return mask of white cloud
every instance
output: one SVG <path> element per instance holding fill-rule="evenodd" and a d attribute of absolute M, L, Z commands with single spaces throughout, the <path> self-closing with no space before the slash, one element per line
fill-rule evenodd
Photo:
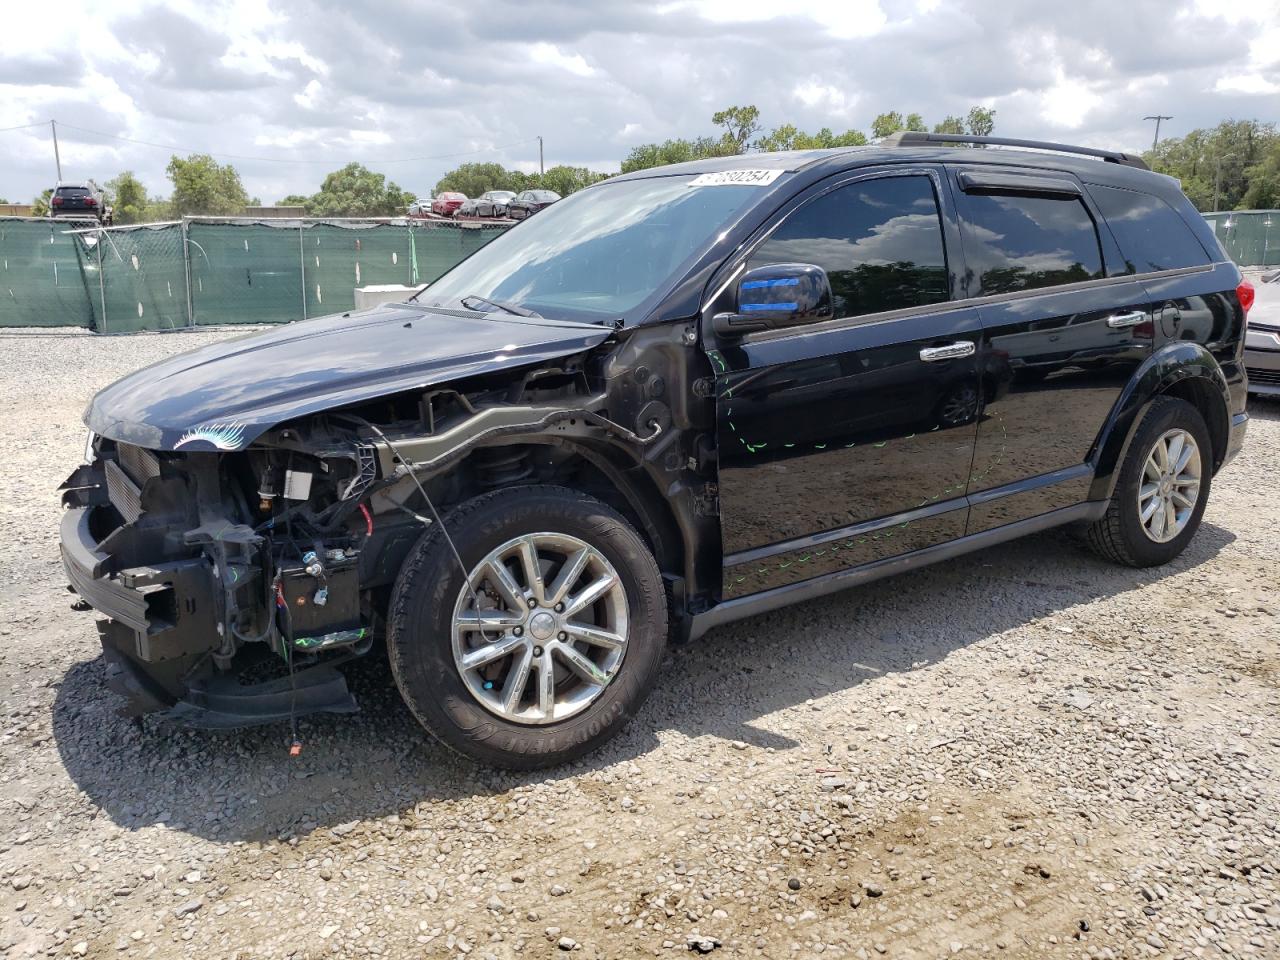
<path fill-rule="evenodd" d="M 1280 93 L 1280 82 L 1269 79 L 1257 73 L 1238 73 L 1219 78 L 1214 88 L 1216 92 L 1236 92 L 1248 94 L 1271 94 Z"/>
<path fill-rule="evenodd" d="M 590 76 L 595 72 L 580 54 L 565 54 L 556 45 L 545 42 L 538 42 L 531 47 L 530 52 L 531 59 L 536 63 L 552 65 L 563 69 L 578 76 Z"/>
<path fill-rule="evenodd" d="M 618 0 L 592 5 L 569 0 L 379 3 L 374 0 L 291 0 L 266 6 L 259 0 L 65 0 L 58 14 L 95 42 L 73 46 L 48 27 L 48 10 L 32 4 L 8 3 L 4 26 L 23 43 L 0 56 L 0 128 L 41 121 L 45 126 L 0 134 L 0 195 L 30 197 L 49 184 L 53 164 L 47 119 L 57 117 L 65 172 L 104 180 L 132 168 L 154 194 L 169 191 L 164 169 L 173 150 L 123 142 L 87 130 L 198 152 L 271 158 L 233 161 L 251 193 L 267 199 L 315 190 L 324 174 L 356 159 L 410 189 L 425 193 L 450 168 L 470 159 L 537 170 L 536 134 L 545 136 L 546 164 L 567 163 L 611 171 L 640 142 L 715 134 L 710 114 L 732 104 L 757 104 L 763 126 L 868 130 L 874 115 L 885 111 L 920 112 L 930 124 L 979 104 L 997 109 L 996 132 L 1134 150 L 1149 146 L 1153 130 L 1145 114 L 1174 114 L 1160 134 L 1173 137 L 1231 116 L 1280 120 L 1280 5 L 1276 1 L 1200 0 L 985 0 L 796 0 L 784 5 L 756 0 Z"/>
<path fill-rule="evenodd" d="M 1102 102 L 1103 98 L 1095 92 L 1083 81 L 1069 78 L 1060 70 L 1058 78 L 1054 85 L 1041 94 L 1041 117 L 1049 126 L 1077 129 L 1083 126 L 1090 112 Z"/>

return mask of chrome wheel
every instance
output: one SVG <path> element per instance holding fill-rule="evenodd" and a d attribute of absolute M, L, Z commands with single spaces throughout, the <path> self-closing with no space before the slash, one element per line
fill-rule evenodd
<path fill-rule="evenodd" d="M 1167 431 L 1158 439 L 1146 458 L 1138 493 L 1138 505 L 1140 521 L 1146 536 L 1159 544 L 1173 539 L 1185 528 L 1193 513 L 1199 496 L 1202 469 L 1200 451 L 1192 435 L 1185 430 L 1178 428 Z"/>
<path fill-rule="evenodd" d="M 618 670 L 625 654 L 628 631 L 626 594 L 617 571 L 600 551 L 573 536 L 556 533 L 536 533 L 512 539 L 491 552 L 473 569 L 456 602 L 453 620 L 454 663 L 472 696 L 493 714 L 520 724 L 545 724 L 563 720 L 585 709 L 601 695 Z"/>

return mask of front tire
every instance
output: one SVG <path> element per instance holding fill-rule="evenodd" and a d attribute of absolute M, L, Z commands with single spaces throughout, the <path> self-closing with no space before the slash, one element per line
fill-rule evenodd
<path fill-rule="evenodd" d="M 425 729 L 450 749 L 488 765 L 525 770 L 558 765 L 591 752 L 618 733 L 643 702 L 654 682 L 667 636 L 667 611 L 661 573 L 643 540 L 621 515 L 598 500 L 565 488 L 543 485 L 507 488 L 471 499 L 451 512 L 444 521 L 467 573 L 466 577 L 441 530 L 433 524 L 414 547 L 400 572 L 391 601 L 388 646 L 392 671 L 405 702 Z"/>
<path fill-rule="evenodd" d="M 1087 538 L 1091 547 L 1105 558 L 1132 567 L 1148 567 L 1168 563 L 1182 553 L 1200 525 L 1210 491 L 1212 476 L 1212 445 L 1208 429 L 1199 411 L 1192 404 L 1174 397 L 1157 397 L 1137 430 L 1122 465 L 1116 488 L 1105 515 L 1088 529 Z"/>

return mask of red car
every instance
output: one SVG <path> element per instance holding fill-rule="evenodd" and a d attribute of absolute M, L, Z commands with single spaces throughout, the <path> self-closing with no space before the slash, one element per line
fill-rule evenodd
<path fill-rule="evenodd" d="M 432 213 L 444 216 L 454 216 L 458 210 L 467 199 L 464 194 L 457 192 L 442 192 L 432 200 L 431 209 Z"/>

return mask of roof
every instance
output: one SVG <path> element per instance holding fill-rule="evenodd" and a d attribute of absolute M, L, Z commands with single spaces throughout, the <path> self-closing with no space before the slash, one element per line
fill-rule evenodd
<path fill-rule="evenodd" d="M 944 147 L 904 143 L 900 145 L 884 144 L 811 150 L 751 153 L 702 159 L 627 173 L 605 182 L 661 176 L 694 175 L 744 169 L 782 170 L 791 173 L 806 172 L 819 176 L 852 167 L 891 163 L 939 163 L 993 164 L 1070 171 L 1086 181 L 1152 186 L 1153 179 L 1178 188 L 1177 181 L 1167 176 L 1094 157 L 1068 153 L 1000 147 Z"/>

